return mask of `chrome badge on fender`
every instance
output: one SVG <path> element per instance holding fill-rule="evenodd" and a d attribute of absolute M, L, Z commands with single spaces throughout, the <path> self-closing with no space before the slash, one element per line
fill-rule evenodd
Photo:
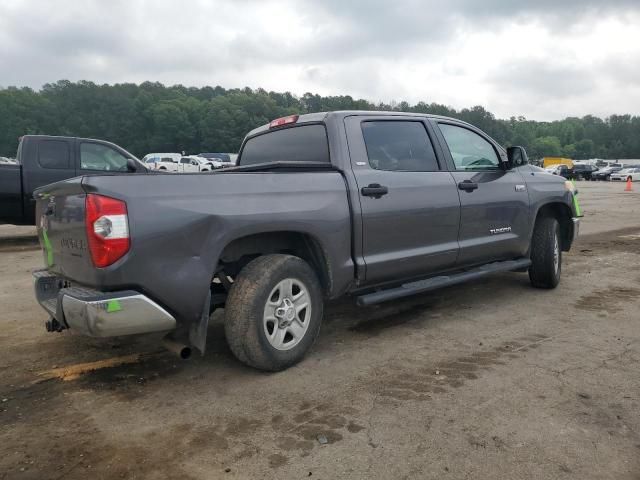
<path fill-rule="evenodd" d="M 494 228 L 489 230 L 491 234 L 495 235 L 496 234 L 506 233 L 511 232 L 512 228 L 509 226 L 505 227 Z"/>

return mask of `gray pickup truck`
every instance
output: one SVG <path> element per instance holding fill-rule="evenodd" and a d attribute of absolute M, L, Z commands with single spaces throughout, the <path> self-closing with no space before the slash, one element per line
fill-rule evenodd
<path fill-rule="evenodd" d="M 244 363 L 263 370 L 281 370 L 301 360 L 319 333 L 325 300 L 351 294 L 360 305 L 371 305 L 506 271 L 528 271 L 533 287 L 554 288 L 560 280 L 562 251 L 569 250 L 580 226 L 571 183 L 529 165 L 522 147 L 503 148 L 476 127 L 454 119 L 420 114 L 348 111 L 285 117 L 251 131 L 243 142 L 236 167 L 207 174 L 113 176 L 107 174 L 82 176 L 37 189 L 37 226 L 47 268 L 34 273 L 37 299 L 51 317 L 46 323 L 49 331 L 73 330 L 99 337 L 167 331 L 170 344 L 184 357 L 192 346 L 204 352 L 209 316 L 215 308 L 225 307 L 225 335 L 233 353 Z"/>

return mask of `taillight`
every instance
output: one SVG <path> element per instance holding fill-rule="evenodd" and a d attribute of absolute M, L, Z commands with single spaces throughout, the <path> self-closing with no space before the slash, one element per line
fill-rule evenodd
<path fill-rule="evenodd" d="M 274 120 L 269 123 L 269 128 L 273 128 L 296 123 L 299 117 L 298 115 L 289 115 L 291 116 L 282 117 Z"/>
<path fill-rule="evenodd" d="M 126 202 L 97 194 L 87 194 L 85 205 L 85 216 L 88 244 L 93 262 L 96 267 L 101 268 L 111 265 L 126 254 L 130 247 L 127 210 Z"/>

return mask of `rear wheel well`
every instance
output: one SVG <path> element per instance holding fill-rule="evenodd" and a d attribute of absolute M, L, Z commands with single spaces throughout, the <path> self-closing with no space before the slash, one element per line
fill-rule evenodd
<path fill-rule="evenodd" d="M 539 209 L 536 218 L 536 222 L 543 217 L 548 217 L 555 218 L 558 222 L 560 226 L 561 247 L 563 251 L 568 251 L 573 237 L 573 225 L 571 209 L 565 204 L 561 203 L 551 203 L 543 206 Z"/>
<path fill-rule="evenodd" d="M 284 231 L 280 232 L 269 232 L 251 235 L 235 239 L 226 246 L 220 256 L 216 272 L 221 271 L 233 278 L 252 260 L 263 255 L 278 253 L 294 255 L 306 261 L 316 273 L 324 294 L 328 295 L 331 290 L 331 284 L 330 267 L 326 253 L 319 242 L 310 235 L 299 232 Z"/>

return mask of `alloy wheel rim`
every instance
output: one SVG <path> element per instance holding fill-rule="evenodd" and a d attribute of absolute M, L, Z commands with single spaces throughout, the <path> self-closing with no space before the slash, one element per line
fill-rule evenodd
<path fill-rule="evenodd" d="M 292 349 L 302 341 L 308 329 L 312 310 L 310 295 L 307 286 L 299 279 L 288 278 L 279 282 L 273 289 L 267 299 L 264 310 L 263 319 L 263 327 L 265 335 L 271 346 L 278 350 L 284 351 Z"/>
<path fill-rule="evenodd" d="M 557 234 L 555 234 L 554 237 L 554 249 L 553 253 L 554 269 L 555 273 L 557 274 L 559 270 L 560 262 L 560 254 L 559 243 Z"/>

